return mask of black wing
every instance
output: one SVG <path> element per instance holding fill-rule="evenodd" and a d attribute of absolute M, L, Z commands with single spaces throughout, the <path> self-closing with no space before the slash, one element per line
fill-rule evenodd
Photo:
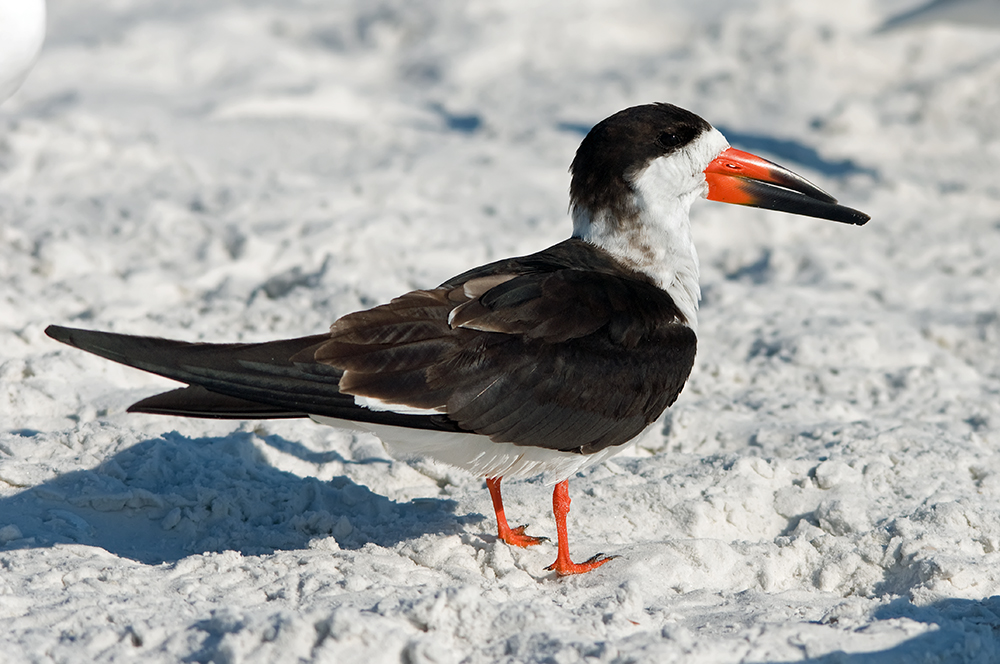
<path fill-rule="evenodd" d="M 668 294 L 580 240 L 571 240 L 531 256 L 498 262 L 466 273 L 433 290 L 411 292 L 387 304 L 340 318 L 326 335 L 262 344 L 194 344 L 49 328 L 50 336 L 103 356 L 197 386 L 144 400 L 132 408 L 141 411 L 217 417 L 269 417 L 277 408 L 286 417 L 305 413 L 403 426 L 473 432 L 489 436 L 494 441 L 589 453 L 629 441 L 674 402 L 689 374 L 695 357 L 696 337 Z M 410 415 L 357 407 L 353 395 L 440 413 L 436 415 Z"/>

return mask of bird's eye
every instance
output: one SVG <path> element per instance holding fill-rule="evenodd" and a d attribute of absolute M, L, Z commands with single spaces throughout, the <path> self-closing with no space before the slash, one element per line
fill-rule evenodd
<path fill-rule="evenodd" d="M 670 149 L 675 147 L 680 144 L 681 140 L 677 134 L 669 132 L 661 132 L 657 138 L 656 143 L 661 147 L 665 149 Z"/>

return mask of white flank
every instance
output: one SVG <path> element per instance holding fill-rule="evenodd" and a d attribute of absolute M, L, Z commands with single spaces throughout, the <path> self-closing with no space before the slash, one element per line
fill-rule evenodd
<path fill-rule="evenodd" d="M 345 429 L 372 433 L 382 440 L 391 454 L 398 458 L 428 457 L 484 477 L 527 478 L 546 473 L 546 483 L 552 484 L 565 479 L 622 451 L 627 445 L 612 446 L 594 454 L 583 454 L 494 442 L 482 435 L 406 428 L 380 424 L 365 423 L 313 415 L 312 419 L 318 423 Z"/>

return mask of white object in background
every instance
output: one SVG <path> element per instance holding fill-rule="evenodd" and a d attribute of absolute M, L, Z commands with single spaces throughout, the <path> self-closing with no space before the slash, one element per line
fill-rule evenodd
<path fill-rule="evenodd" d="M 18 90 L 34 63 L 44 40 L 46 12 L 45 0 L 0 0 L 0 104 Z"/>

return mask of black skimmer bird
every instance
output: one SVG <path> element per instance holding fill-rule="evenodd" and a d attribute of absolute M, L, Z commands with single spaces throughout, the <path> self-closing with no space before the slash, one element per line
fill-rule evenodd
<path fill-rule="evenodd" d="M 730 147 L 723 135 L 697 115 L 667 103 L 628 108 L 598 123 L 582 141 L 571 167 L 572 237 L 543 251 L 474 268 L 432 289 L 409 292 L 386 304 L 339 318 L 327 333 L 266 343 L 244 344 L 193 343 L 50 326 L 45 332 L 55 339 L 105 358 L 186 383 L 185 387 L 138 401 L 128 411 L 192 417 L 247 419 L 309 417 L 323 424 L 373 432 L 393 449 L 424 455 L 484 476 L 495 506 L 499 540 L 520 547 L 543 541 L 507 524 L 500 491 L 502 477 L 554 476 L 553 509 L 558 528 L 558 558 L 549 568 L 561 575 L 587 572 L 611 560 L 602 553 L 581 564 L 570 560 L 566 530 L 569 476 L 618 452 L 653 423 L 674 402 L 689 376 L 695 358 L 699 268 L 689 222 L 689 206 L 700 197 L 862 225 L 869 216 L 838 204 L 834 198 L 783 167 Z"/>

